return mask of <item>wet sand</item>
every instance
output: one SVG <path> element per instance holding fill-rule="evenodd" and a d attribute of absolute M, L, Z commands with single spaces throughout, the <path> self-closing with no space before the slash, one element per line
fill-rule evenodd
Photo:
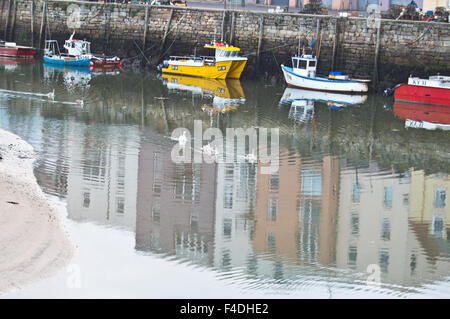
<path fill-rule="evenodd" d="M 65 232 L 54 208 L 51 207 L 37 183 L 33 173 L 32 165 L 35 158 L 35 154 L 32 147 L 17 136 L 0 129 L 0 280 L 0 294 L 13 290 L 19 289 L 26 285 L 51 276 L 62 270 L 64 266 L 68 264 L 73 256 L 74 248 Z"/>

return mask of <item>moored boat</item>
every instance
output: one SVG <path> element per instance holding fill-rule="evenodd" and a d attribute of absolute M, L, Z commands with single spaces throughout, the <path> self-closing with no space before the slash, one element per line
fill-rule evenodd
<path fill-rule="evenodd" d="M 91 43 L 87 41 L 83 40 L 74 39 L 75 31 L 67 41 L 66 39 L 64 46 L 65 52 L 61 54 L 57 41 L 51 40 L 46 41 L 46 46 L 44 58 L 44 62 L 54 64 L 73 66 L 82 66 L 98 68 L 114 68 L 118 67 L 121 68 L 122 64 L 121 59 L 115 56 L 113 57 L 91 53 Z"/>
<path fill-rule="evenodd" d="M 352 79 L 349 77 L 338 72 L 332 72 L 328 77 L 324 76 L 316 75 L 317 58 L 310 55 L 304 55 L 298 56 L 292 56 L 292 67 L 288 67 L 284 65 L 281 66 L 285 79 L 288 85 L 295 87 L 321 91 L 357 93 L 364 93 L 368 91 L 368 83 L 371 80 L 357 79 Z"/>
<path fill-rule="evenodd" d="M 232 61 L 230 69 L 226 76 L 227 78 L 238 79 L 240 78 L 243 71 L 248 60 L 248 58 L 246 57 L 239 56 L 240 48 L 226 44 L 227 43 L 213 41 L 212 43 L 204 46 L 205 48 L 214 49 L 215 51 L 215 61 Z"/>
<path fill-rule="evenodd" d="M 44 63 L 71 66 L 89 67 L 91 60 L 91 55 L 89 54 L 71 55 L 60 52 L 59 46 L 57 40 L 46 40 L 46 44 L 44 54 Z"/>
<path fill-rule="evenodd" d="M 16 43 L 12 42 L 7 42 L 0 40 L 0 56 L 21 58 L 30 59 L 34 58 L 36 50 L 36 49 L 32 47 L 22 46 L 18 46 Z"/>
<path fill-rule="evenodd" d="M 184 56 L 171 56 L 168 61 L 167 59 L 157 67 L 164 74 L 172 74 L 190 76 L 207 78 L 218 79 L 224 79 L 226 78 L 232 64 L 232 61 L 216 61 L 216 59 L 212 57 L 207 57 L 203 56 L 199 57 L 194 56 L 188 57 Z"/>
<path fill-rule="evenodd" d="M 406 101 L 434 105 L 450 106 L 450 76 L 445 76 L 437 75 L 435 76 L 430 76 L 429 79 L 421 79 L 417 77 L 410 77 L 408 80 L 408 84 L 400 84 L 395 90 L 394 95 L 395 101 Z"/>

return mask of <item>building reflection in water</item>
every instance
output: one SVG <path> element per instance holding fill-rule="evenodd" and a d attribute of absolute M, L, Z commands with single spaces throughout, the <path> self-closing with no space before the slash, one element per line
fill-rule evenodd
<path fill-rule="evenodd" d="M 139 157 L 136 234 L 136 249 L 143 251 L 149 251 L 174 255 L 181 258 L 186 258 L 201 264 L 210 266 L 213 262 L 214 211 L 216 190 L 216 164 L 175 164 L 171 159 L 171 144 L 162 147 L 154 143 L 151 138 L 141 146 Z"/>
<path fill-rule="evenodd" d="M 427 157 L 437 145 L 411 131 L 401 130 L 404 125 L 371 107 L 370 119 L 363 108 L 359 113 L 345 107 L 338 112 L 328 112 L 330 96 L 314 98 L 301 90 L 286 89 L 282 98 L 291 108 L 290 112 L 274 107 L 278 102 L 263 110 L 256 101 L 254 109 L 227 113 L 214 123 L 219 127 L 244 126 L 280 127 L 282 141 L 279 172 L 272 175 L 260 174 L 261 163 L 199 164 L 175 164 L 169 159 L 173 143 L 164 136 L 177 126 L 189 127 L 193 118 L 210 119 L 201 108 L 206 102 L 211 109 L 221 105 L 234 105 L 245 98 L 239 83 L 218 82 L 190 83 L 181 78 L 170 79 L 170 90 L 180 90 L 180 84 L 191 94 L 197 84 L 202 95 L 201 102 L 188 108 L 182 99 L 162 99 L 146 98 L 143 82 L 141 92 L 132 91 L 138 86 L 126 79 L 120 85 L 129 85 L 118 94 L 107 85 L 92 94 L 99 100 L 84 110 L 69 111 L 41 105 L 37 116 L 8 100 L 12 116 L 0 118 L 1 124 L 29 140 L 43 156 L 36 162 L 36 176 L 46 191 L 67 197 L 68 217 L 75 221 L 95 223 L 135 231 L 137 251 L 164 255 L 227 272 L 234 272 L 255 278 L 272 278 L 276 280 L 297 280 L 302 276 L 327 275 L 323 269 L 349 274 L 347 280 L 354 280 L 357 274 L 366 274 L 368 265 L 379 265 L 383 283 L 410 286 L 444 278 L 450 274 L 450 205 L 449 201 L 450 175 L 403 168 L 414 166 L 409 158 L 400 163 L 402 174 L 386 171 L 386 167 L 405 156 L 415 156 L 428 163 L 441 163 L 446 153 L 439 149 L 435 157 Z M 315 122 L 315 130 L 292 130 L 289 115 L 294 121 Z M 335 102 L 351 104 L 365 102 L 355 96 L 334 98 Z M 419 146 L 416 154 L 407 147 L 397 147 L 411 140 Z M 374 126 L 376 116 L 379 123 L 388 122 L 385 126 Z M 3 87 L 15 88 L 13 80 Z M 437 171 L 446 171 L 445 165 L 438 166 Z M 58 70 L 50 72 L 49 77 L 59 74 Z M 361 149 L 372 156 L 367 159 Z"/>

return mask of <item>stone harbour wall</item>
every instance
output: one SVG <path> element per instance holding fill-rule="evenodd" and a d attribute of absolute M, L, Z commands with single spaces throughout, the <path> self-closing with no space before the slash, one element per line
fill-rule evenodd
<path fill-rule="evenodd" d="M 84 38 L 92 42 L 92 51 L 118 55 L 126 59 L 137 58 L 156 64 L 167 55 L 209 54 L 202 46 L 215 38 L 224 40 L 240 47 L 243 55 L 247 55 L 249 59 L 246 76 L 250 77 L 277 78 L 281 77 L 280 64 L 290 64 L 290 56 L 297 53 L 299 41 L 302 47 L 311 43 L 318 33 L 319 72 L 326 73 L 331 70 L 337 70 L 360 77 L 373 79 L 376 71 L 380 82 L 393 83 L 406 80 L 408 74 L 427 75 L 438 73 L 450 75 L 450 24 L 397 20 L 380 20 L 379 38 L 375 20 L 364 18 L 344 18 L 298 14 L 277 14 L 236 10 L 206 9 L 183 7 L 157 6 L 54 0 L 0 0 L 0 38 L 24 44 L 43 48 L 45 38 L 60 40 L 61 46 L 74 30 L 77 38 Z M 378 46 L 377 68 L 373 67 Z M 43 11 L 47 12 L 43 20 Z"/>

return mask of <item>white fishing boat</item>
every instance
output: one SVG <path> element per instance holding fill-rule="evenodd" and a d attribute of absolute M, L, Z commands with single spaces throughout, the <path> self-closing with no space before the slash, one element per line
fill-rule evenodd
<path fill-rule="evenodd" d="M 371 80 L 357 79 L 351 79 L 348 75 L 343 75 L 339 72 L 331 72 L 329 76 L 324 76 L 316 75 L 317 58 L 310 55 L 304 55 L 298 56 L 292 56 L 292 67 L 288 67 L 284 65 L 281 66 L 285 79 L 288 85 L 295 87 L 321 91 L 357 93 L 364 93 L 368 91 L 368 83 Z"/>

